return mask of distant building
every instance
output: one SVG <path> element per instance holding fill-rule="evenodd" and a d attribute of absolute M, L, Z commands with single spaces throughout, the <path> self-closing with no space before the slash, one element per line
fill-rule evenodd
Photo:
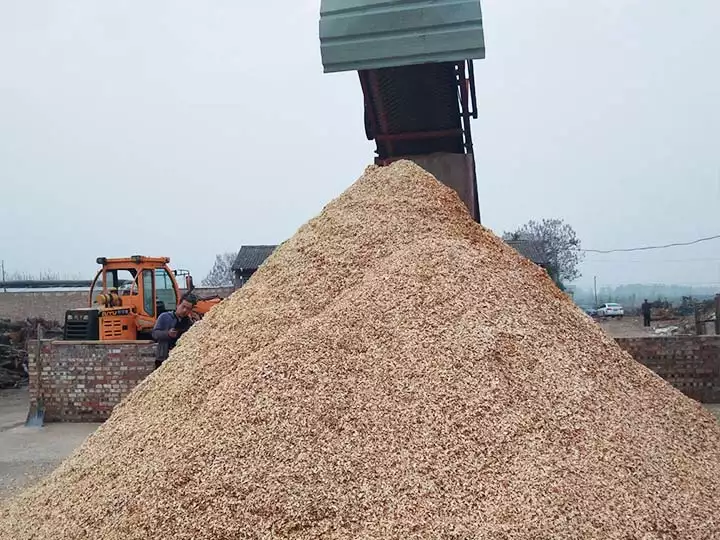
<path fill-rule="evenodd" d="M 236 288 L 242 287 L 277 247 L 276 245 L 259 245 L 255 246 L 242 246 L 233 264 L 232 269 L 234 276 L 234 284 Z"/>
<path fill-rule="evenodd" d="M 506 244 L 512 247 L 521 255 L 546 270 L 555 283 L 562 288 L 563 288 L 559 281 L 559 277 L 545 255 L 539 243 L 535 241 L 523 239 L 519 239 L 517 240 L 505 240 Z"/>

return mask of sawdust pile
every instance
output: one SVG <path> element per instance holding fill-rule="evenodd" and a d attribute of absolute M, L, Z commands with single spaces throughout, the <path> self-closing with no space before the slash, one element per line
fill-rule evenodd
<path fill-rule="evenodd" d="M 111 419 L 50 477 L 0 511 L 0 539 L 157 539 L 350 538 L 541 539 L 720 539 L 720 427 L 711 415 L 630 358 L 551 284 L 543 272 L 473 222 L 455 194 L 413 164 L 402 162 L 386 169 L 369 168 L 360 180 L 281 246 L 244 288 L 214 310 L 184 338 L 167 363 L 117 408 Z"/>

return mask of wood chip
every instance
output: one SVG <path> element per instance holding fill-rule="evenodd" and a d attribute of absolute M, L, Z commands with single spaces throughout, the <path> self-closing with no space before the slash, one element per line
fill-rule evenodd
<path fill-rule="evenodd" d="M 368 167 L 363 177 L 282 245 L 247 284 L 186 334 L 163 367 L 141 384 L 90 439 L 49 477 L 0 509 L 0 538 L 5 539 L 358 539 L 720 539 L 720 424 L 701 407 L 629 357 L 534 266 L 473 221 L 456 195 L 412 163 L 400 162 L 385 168 Z"/>

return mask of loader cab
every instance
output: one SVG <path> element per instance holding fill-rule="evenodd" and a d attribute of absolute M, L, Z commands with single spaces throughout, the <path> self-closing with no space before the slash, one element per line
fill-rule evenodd
<path fill-rule="evenodd" d="M 168 266 L 169 259 L 164 257 L 160 258 L 134 256 L 129 258 L 119 259 L 98 258 L 98 262 L 101 266 L 91 287 L 90 306 L 100 310 L 100 340 L 125 340 L 148 339 L 157 318 L 164 311 L 174 310 L 180 297 L 179 289 L 172 270 Z"/>
<path fill-rule="evenodd" d="M 92 283 L 86 308 L 70 310 L 66 313 L 65 339 L 110 341 L 150 339 L 152 330 L 158 317 L 163 311 L 175 310 L 180 294 L 174 272 L 168 267 L 169 257 L 153 257 L 135 256 L 127 258 L 110 259 L 102 257 L 96 260 L 101 265 Z"/>

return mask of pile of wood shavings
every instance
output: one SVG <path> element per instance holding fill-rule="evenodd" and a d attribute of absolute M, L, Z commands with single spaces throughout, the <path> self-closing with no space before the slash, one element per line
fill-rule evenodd
<path fill-rule="evenodd" d="M 185 335 L 167 363 L 117 407 L 110 420 L 48 478 L 0 510 L 0 538 L 5 539 L 353 539 L 720 539 L 720 427 L 711 415 L 629 357 L 555 287 L 542 271 L 471 220 L 457 196 L 415 165 L 401 162 L 386 168 L 369 167 L 362 178 L 281 246 L 249 282 Z"/>

